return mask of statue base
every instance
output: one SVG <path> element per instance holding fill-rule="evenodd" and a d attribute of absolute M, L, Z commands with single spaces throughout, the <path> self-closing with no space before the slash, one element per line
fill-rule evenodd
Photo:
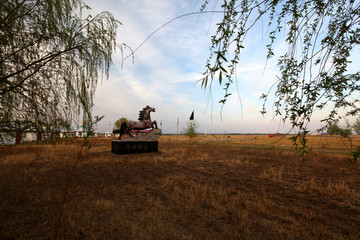
<path fill-rule="evenodd" d="M 131 141 L 117 140 L 113 140 L 112 143 L 112 147 L 111 149 L 112 153 L 113 153 L 121 155 L 130 154 L 145 153 L 158 152 L 158 141 Z"/>
<path fill-rule="evenodd" d="M 158 143 L 157 139 L 161 136 L 162 132 L 161 129 L 154 129 L 147 133 L 147 134 L 129 138 L 124 138 L 121 140 L 113 140 L 112 143 L 112 153 L 119 154 L 121 155 L 128 154 L 145 153 L 158 152 Z"/>

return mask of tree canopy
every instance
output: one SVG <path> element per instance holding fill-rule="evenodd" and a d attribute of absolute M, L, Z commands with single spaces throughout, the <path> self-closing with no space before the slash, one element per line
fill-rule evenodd
<path fill-rule="evenodd" d="M 126 120 L 128 119 L 123 117 L 115 121 L 114 125 L 114 129 L 120 129 L 121 127 L 121 125 L 122 123 L 128 121 Z"/>
<path fill-rule="evenodd" d="M 93 106 L 93 97 L 99 78 L 103 76 L 108 77 L 110 64 L 113 62 L 111 57 L 117 46 L 116 39 L 117 28 L 119 23 L 109 12 L 102 12 L 94 16 L 87 14 L 89 7 L 80 0 L 2 0 L 0 4 L 0 112 L 1 130 L 24 129 L 28 128 L 52 131 L 68 129 L 76 118 L 82 115 L 85 126 L 91 119 L 91 110 Z"/>
<path fill-rule="evenodd" d="M 276 83 L 274 108 L 275 114 L 281 116 L 283 121 L 290 121 L 293 130 L 298 132 L 297 136 L 293 139 L 295 143 L 300 142 L 299 149 L 303 149 L 306 144 L 305 136 L 308 132 L 308 125 L 314 112 L 326 108 L 330 108 L 328 116 L 322 120 L 328 125 L 332 122 L 342 117 L 359 114 L 360 109 L 359 105 L 360 75 L 359 69 L 350 72 L 348 66 L 354 53 L 359 53 L 360 33 L 360 2 L 351 0 L 332 0 L 328 1 L 320 0 L 315 1 L 309 0 L 303 1 L 289 0 L 285 1 L 271 0 L 224 0 L 222 6 L 224 13 L 222 20 L 217 24 L 217 32 L 211 37 L 212 47 L 201 82 L 204 89 L 210 89 L 215 79 L 225 89 L 224 98 L 219 102 L 225 104 L 230 95 L 229 88 L 233 83 L 237 65 L 240 61 L 240 55 L 246 46 L 245 41 L 248 34 L 256 29 L 256 24 L 260 22 L 267 22 L 268 38 L 266 56 L 267 60 L 274 56 L 274 44 L 278 41 L 285 41 L 288 48 L 278 59 L 279 75 L 273 78 Z M 264 106 L 262 113 L 266 113 L 265 104 L 269 94 L 263 94 Z M 210 1 L 205 1 L 202 10 L 208 7 Z"/>

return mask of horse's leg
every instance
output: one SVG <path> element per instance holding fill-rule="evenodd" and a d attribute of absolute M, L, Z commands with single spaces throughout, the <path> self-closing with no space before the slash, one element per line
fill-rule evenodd
<path fill-rule="evenodd" d="M 120 131 L 119 135 L 118 140 L 121 140 L 122 136 L 123 136 L 124 132 Z"/>
<path fill-rule="evenodd" d="M 157 123 L 158 122 L 154 121 L 152 123 L 152 128 L 155 128 L 153 126 L 155 125 L 156 130 L 157 129 L 158 129 Z"/>
<path fill-rule="evenodd" d="M 132 134 L 130 129 L 127 129 L 126 133 L 131 137 L 134 137 L 134 135 Z"/>
<path fill-rule="evenodd" d="M 121 140 L 122 137 L 126 131 L 127 127 L 127 125 L 126 121 L 122 123 L 120 129 L 120 131 L 118 132 L 120 132 L 118 140 Z"/>

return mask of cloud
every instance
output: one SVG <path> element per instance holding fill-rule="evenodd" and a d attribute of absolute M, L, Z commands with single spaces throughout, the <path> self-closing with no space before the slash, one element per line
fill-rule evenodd
<path fill-rule="evenodd" d="M 197 82 L 202 76 L 208 56 L 211 41 L 210 36 L 216 29 L 216 23 L 223 15 L 209 14 L 201 14 L 180 18 L 163 27 L 144 43 L 135 53 L 135 64 L 130 58 L 122 62 L 123 57 L 128 55 L 131 51 L 126 51 L 122 57 L 120 50 L 113 57 L 114 64 L 111 69 L 109 80 L 105 80 L 97 89 L 95 99 L 94 115 L 105 115 L 104 120 L 99 123 L 99 130 L 106 131 L 120 117 L 137 120 L 139 111 L 148 104 L 158 110 L 152 115 L 152 119 L 163 122 L 163 132 L 177 132 L 177 118 L 181 119 L 179 129 L 185 128 L 191 112 L 195 109 L 195 119 L 200 124 L 199 128 L 211 132 L 275 132 L 279 127 L 279 121 L 272 121 L 272 115 L 263 118 L 260 113 L 262 102 L 259 98 L 263 92 L 267 92 L 276 79 L 277 70 L 276 65 L 276 59 L 266 62 L 266 49 L 264 43 L 263 34 L 256 32 L 249 36 L 237 69 L 237 81 L 231 87 L 232 95 L 223 109 L 222 120 L 220 116 L 221 106 L 218 102 L 224 93 L 216 78 L 212 87 L 212 101 L 208 102 L 208 96 Z M 183 14 L 199 11 L 200 6 L 189 0 L 181 1 L 155 0 L 151 1 L 143 0 L 124 1 L 110 0 L 99 1 L 93 0 L 89 0 L 85 2 L 91 6 L 93 12 L 108 11 L 124 24 L 118 28 L 118 42 L 128 44 L 134 50 L 141 44 L 158 28 L 172 19 Z M 238 89 L 242 101 L 241 105 L 238 98 Z M 278 45 L 278 49 L 283 49 L 284 45 Z"/>

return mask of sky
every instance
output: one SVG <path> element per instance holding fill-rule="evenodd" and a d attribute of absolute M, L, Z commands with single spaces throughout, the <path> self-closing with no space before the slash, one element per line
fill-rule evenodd
<path fill-rule="evenodd" d="M 197 130 L 202 133 L 215 133 L 219 134 L 234 133 L 264 133 L 287 132 L 290 128 L 288 124 L 283 124 L 278 117 L 274 116 L 271 100 L 267 106 L 268 113 L 264 117 L 261 113 L 263 101 L 259 99 L 262 93 L 267 93 L 276 80 L 277 68 L 275 59 L 266 63 L 266 48 L 267 40 L 265 26 L 258 26 L 248 37 L 237 70 L 237 81 L 229 90 L 233 93 L 222 110 L 220 102 L 224 93 L 221 87 L 214 82 L 211 93 L 201 88 L 200 80 L 209 54 L 211 35 L 216 31 L 216 23 L 222 18 L 221 14 L 196 14 L 180 18 L 161 28 L 144 43 L 147 38 L 157 29 L 176 17 L 186 14 L 199 11 L 202 1 L 186 0 L 179 1 L 173 0 L 85 0 L 95 14 L 105 10 L 111 13 L 123 24 L 118 29 L 117 42 L 129 45 L 133 50 L 137 49 L 134 55 L 134 61 L 131 57 L 123 61 L 131 52 L 127 50 L 122 51 L 118 50 L 114 56 L 109 78 L 101 81 L 98 86 L 95 95 L 94 115 L 105 115 L 104 119 L 98 124 L 97 131 L 102 132 L 112 131 L 115 121 L 122 117 L 132 120 L 137 120 L 139 111 L 147 105 L 156 108 L 156 112 L 151 114 L 152 120 L 156 120 L 163 133 L 178 133 L 185 129 L 193 110 L 195 114 L 195 119 L 199 126 Z M 319 120 L 323 115 L 320 113 L 314 116 L 309 128 L 313 131 L 321 126 Z M 275 50 L 283 50 L 286 46 L 280 43 L 275 46 Z"/>

